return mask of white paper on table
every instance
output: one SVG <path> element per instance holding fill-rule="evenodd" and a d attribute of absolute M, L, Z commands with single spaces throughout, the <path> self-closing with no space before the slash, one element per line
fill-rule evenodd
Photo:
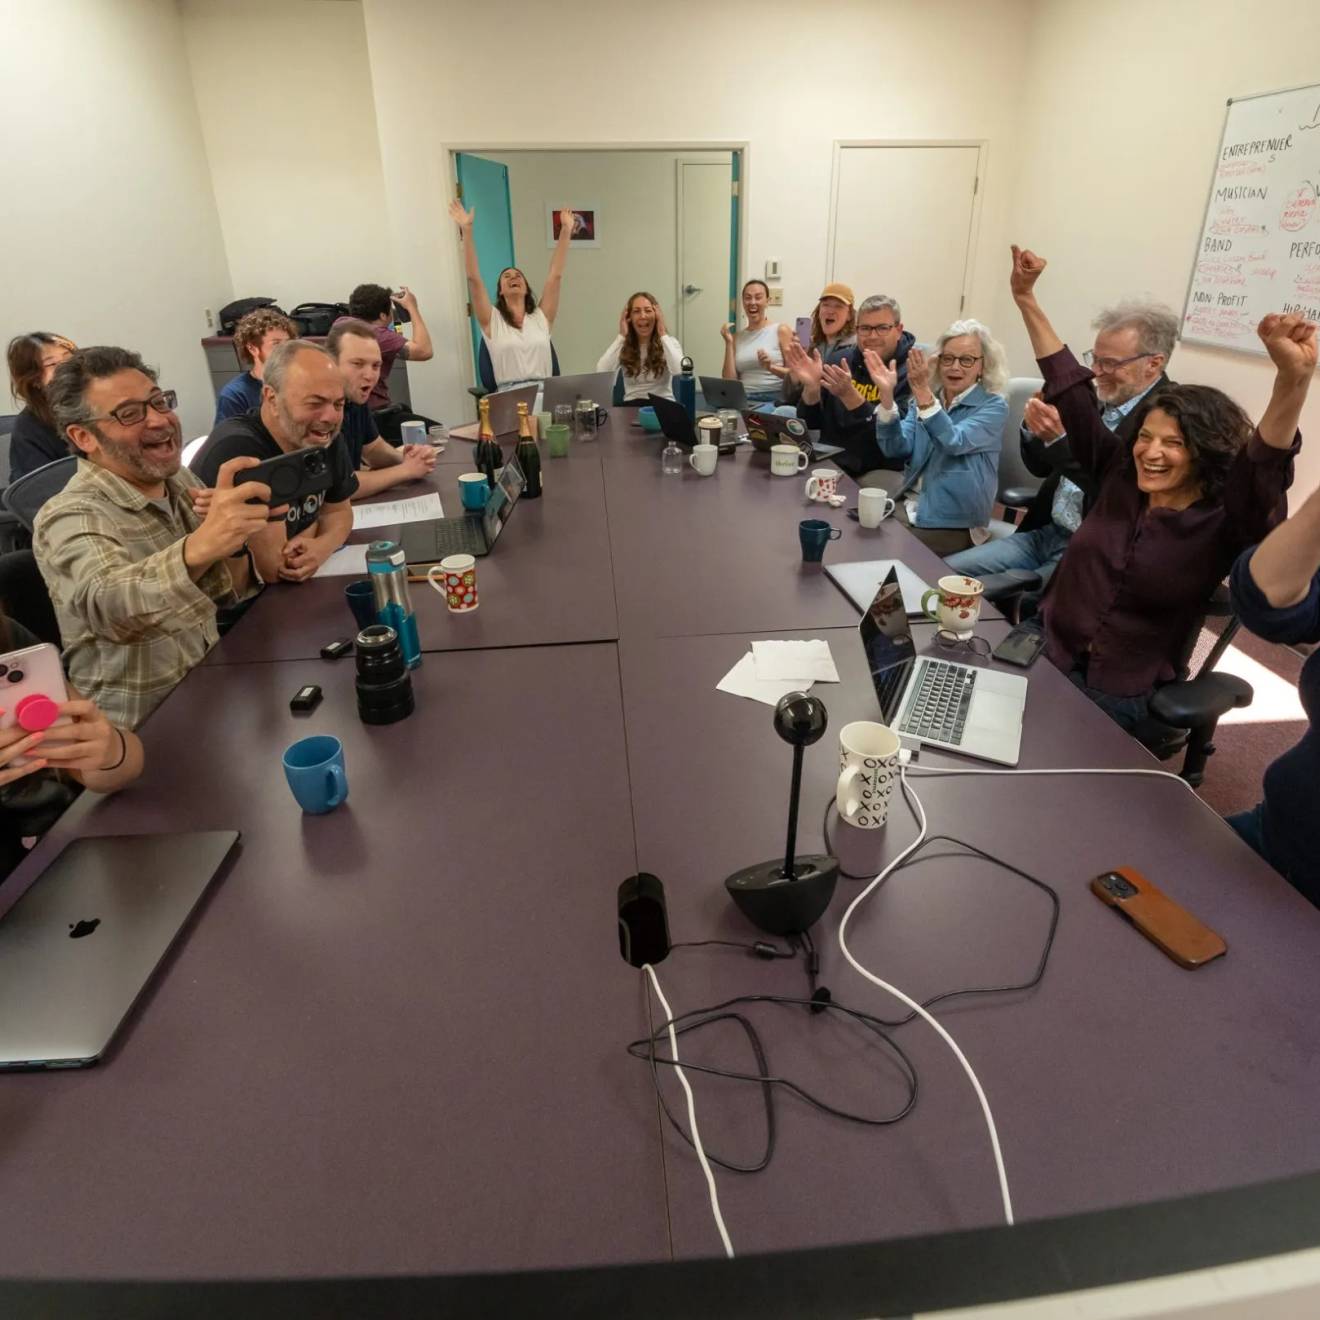
<path fill-rule="evenodd" d="M 366 557 L 369 547 L 368 543 L 345 544 L 332 553 L 328 560 L 321 567 L 314 576 L 362 576 L 368 572 Z"/>
<path fill-rule="evenodd" d="M 353 505 L 353 528 L 358 531 L 381 526 L 440 518 L 444 516 L 439 493 L 433 492 L 424 495 L 402 499 Z"/>
<path fill-rule="evenodd" d="M 717 684 L 718 690 L 753 699 L 773 706 L 784 696 L 791 692 L 807 690 L 810 686 L 810 682 L 766 680 L 758 678 L 755 671 L 755 662 L 752 653 L 748 652 L 738 662 Z"/>
<path fill-rule="evenodd" d="M 756 677 L 761 680 L 791 681 L 800 683 L 816 681 L 839 682 L 839 677 L 827 639 L 807 640 L 773 640 L 755 641 L 751 642 Z"/>

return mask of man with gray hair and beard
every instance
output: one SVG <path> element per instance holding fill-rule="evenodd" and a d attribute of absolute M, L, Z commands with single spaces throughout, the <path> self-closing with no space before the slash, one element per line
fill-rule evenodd
<path fill-rule="evenodd" d="M 219 423 L 192 462 L 192 470 L 206 486 L 216 486 L 220 468 L 229 460 L 242 456 L 263 460 L 310 447 L 324 448 L 330 469 L 329 488 L 288 508 L 283 520 L 278 520 L 251 539 L 251 550 L 262 581 L 302 582 L 311 578 L 345 540 L 352 528 L 351 496 L 357 491 L 357 481 L 346 444 L 340 435 L 345 403 L 344 383 L 335 360 L 322 346 L 297 338 L 277 346 L 264 365 L 261 407 Z"/>
<path fill-rule="evenodd" d="M 1029 506 L 1015 534 L 949 555 L 946 561 L 955 571 L 974 577 L 1011 570 L 1031 570 L 1047 582 L 1094 499 L 1094 484 L 1074 461 L 1057 411 L 1037 396 L 1027 402 L 1020 434 L 1020 453 L 1030 472 L 1046 479 Z M 1094 374 L 1094 389 L 1102 420 L 1125 444 L 1131 444 L 1137 406 L 1152 390 L 1169 383 L 1165 370 L 1178 338 L 1178 316 L 1167 306 L 1154 302 L 1126 301 L 1101 311 L 1092 324 L 1096 334 L 1093 348 L 1082 355 Z"/>
<path fill-rule="evenodd" d="M 240 458 L 222 465 L 206 514 L 196 513 L 190 493 L 198 482 L 181 464 L 181 432 L 174 391 L 160 389 L 155 372 L 135 353 L 119 347 L 92 347 L 77 351 L 57 369 L 46 391 L 57 429 L 78 459 L 77 470 L 62 491 L 45 501 L 34 523 L 34 553 L 57 615 L 68 675 L 75 686 L 120 727 L 134 729 L 202 657 L 218 638 L 217 607 L 235 605 L 256 588 L 246 544 L 267 526 L 269 487 L 256 481 L 234 487 L 234 476 L 257 461 Z"/>

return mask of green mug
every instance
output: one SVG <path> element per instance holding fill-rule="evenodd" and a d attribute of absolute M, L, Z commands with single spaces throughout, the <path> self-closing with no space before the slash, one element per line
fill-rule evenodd
<path fill-rule="evenodd" d="M 569 426 L 561 423 L 552 423 L 546 427 L 544 432 L 547 444 L 550 457 L 564 457 L 568 455 L 571 430 Z"/>

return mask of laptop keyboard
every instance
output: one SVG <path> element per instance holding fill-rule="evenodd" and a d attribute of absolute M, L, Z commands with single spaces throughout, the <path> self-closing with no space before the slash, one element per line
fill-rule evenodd
<path fill-rule="evenodd" d="M 942 661 L 923 658 L 919 662 L 910 695 L 897 732 L 955 745 L 961 743 L 975 684 L 976 670 Z"/>
<path fill-rule="evenodd" d="M 471 516 L 462 518 L 441 520 L 435 524 L 435 550 L 439 559 L 453 553 L 484 554 L 486 549 L 479 516 Z"/>

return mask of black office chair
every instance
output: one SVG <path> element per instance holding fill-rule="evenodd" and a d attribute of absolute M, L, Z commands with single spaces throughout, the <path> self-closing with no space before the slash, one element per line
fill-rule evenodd
<path fill-rule="evenodd" d="M 3 504 L 23 525 L 30 532 L 33 528 L 36 515 L 47 500 L 62 491 L 76 471 L 77 457 L 72 455 L 39 467 L 11 484 L 3 491 Z"/>
<path fill-rule="evenodd" d="M 477 367 L 480 384 L 467 387 L 468 391 L 474 398 L 479 399 L 498 390 L 499 386 L 496 381 L 487 343 L 483 337 L 479 345 Z M 552 341 L 551 347 L 552 357 L 552 376 L 559 376 L 561 372 L 556 349 Z"/>
<path fill-rule="evenodd" d="M 10 463 L 10 449 L 13 431 L 18 417 L 14 415 L 0 415 L 0 500 L 9 483 Z M 5 553 L 22 547 L 27 538 L 21 522 L 6 510 L 0 510 L 0 553 Z"/>
<path fill-rule="evenodd" d="M 26 628 L 43 642 L 62 647 L 57 619 L 44 581 L 31 550 L 25 549 L 0 555 L 0 606 L 7 617 Z"/>

